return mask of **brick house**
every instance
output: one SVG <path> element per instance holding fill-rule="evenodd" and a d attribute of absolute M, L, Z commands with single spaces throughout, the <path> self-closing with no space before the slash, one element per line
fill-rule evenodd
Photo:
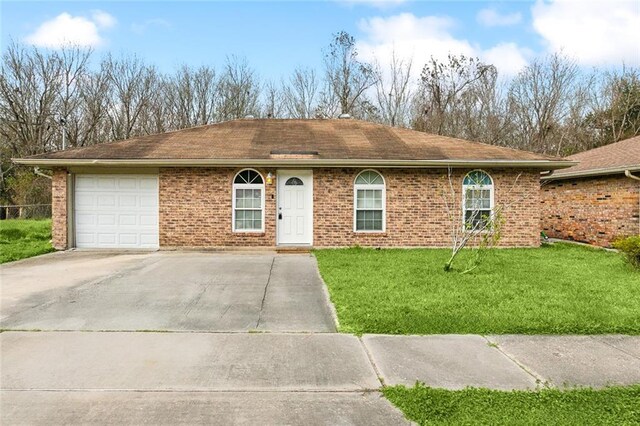
<path fill-rule="evenodd" d="M 617 238 L 633 235 L 640 235 L 640 177 L 636 177 L 640 170 L 640 136 L 639 136 L 571 156 L 567 159 L 580 162 L 577 165 L 543 176 L 541 191 L 542 214 L 541 218 L 543 231 L 550 237 L 577 241 L 607 247 Z"/>
<path fill-rule="evenodd" d="M 459 210 L 454 216 L 461 226 L 491 212 L 495 205 L 504 205 L 503 246 L 537 246 L 539 242 L 539 180 L 541 171 L 571 166 L 572 162 L 516 150 L 349 119 L 283 120 L 244 119 L 29 157 L 16 162 L 53 170 L 53 240 L 56 248 L 143 248 L 312 246 L 316 247 L 361 246 L 445 246 L 450 243 L 451 217 L 443 201 L 445 195 L 454 197 Z"/>

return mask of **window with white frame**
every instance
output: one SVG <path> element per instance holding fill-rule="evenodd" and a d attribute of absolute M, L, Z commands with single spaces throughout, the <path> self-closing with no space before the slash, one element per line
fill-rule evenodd
<path fill-rule="evenodd" d="M 493 213 L 493 206 L 494 190 L 492 178 L 486 172 L 479 170 L 475 170 L 468 173 L 463 180 L 463 196 L 464 224 L 467 229 L 479 229 L 484 227 L 491 218 Z"/>
<path fill-rule="evenodd" d="M 355 180 L 354 191 L 354 227 L 355 231 L 382 232 L 385 228 L 385 183 L 383 178 L 378 172 L 371 170 L 365 170 L 358 175 Z"/>
<path fill-rule="evenodd" d="M 236 232 L 260 232 L 264 231 L 264 181 L 261 175 L 257 171 L 250 169 L 246 169 L 239 172 L 235 177 L 233 183 L 233 230 Z"/>

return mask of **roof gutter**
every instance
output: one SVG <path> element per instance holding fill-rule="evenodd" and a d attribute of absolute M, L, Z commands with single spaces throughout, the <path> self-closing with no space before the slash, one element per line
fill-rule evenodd
<path fill-rule="evenodd" d="M 45 168 L 77 166 L 107 166 L 130 167 L 217 167 L 246 166 L 285 167 L 344 167 L 355 166 L 359 167 L 404 168 L 482 167 L 502 167 L 535 168 L 546 170 L 570 167 L 578 163 L 565 160 L 472 160 L 387 160 L 365 159 L 228 159 L 54 159 L 20 158 L 11 160 L 18 164 L 38 166 Z"/>
<path fill-rule="evenodd" d="M 547 175 L 543 175 L 541 179 L 544 180 L 559 180 L 576 178 L 583 177 L 588 177 L 618 174 L 626 174 L 627 171 L 632 172 L 636 172 L 640 171 L 640 165 L 629 167 L 630 166 L 595 169 L 582 171 L 570 172 L 559 172 Z"/>

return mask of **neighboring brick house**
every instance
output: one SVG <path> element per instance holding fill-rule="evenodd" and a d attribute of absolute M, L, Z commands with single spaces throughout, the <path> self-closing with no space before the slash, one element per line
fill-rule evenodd
<path fill-rule="evenodd" d="M 459 226 L 491 213 L 496 206 L 503 206 L 502 246 L 537 246 L 539 242 L 539 171 L 567 167 L 571 162 L 537 154 L 350 119 L 279 120 L 243 119 L 110 143 L 45 154 L 15 161 L 53 170 L 53 240 L 56 248 L 132 248 L 313 246 L 317 247 L 360 246 L 448 246 L 451 239 L 452 215 Z M 456 211 L 447 210 L 443 197 L 448 196 Z"/>
<path fill-rule="evenodd" d="M 633 235 L 640 235 L 640 175 L 640 137 L 635 137 L 571 156 L 567 158 L 580 163 L 567 169 L 557 171 L 542 177 L 543 183 L 541 189 L 542 217 L 542 229 L 549 237 L 582 242 L 607 247 L 617 238 Z"/>

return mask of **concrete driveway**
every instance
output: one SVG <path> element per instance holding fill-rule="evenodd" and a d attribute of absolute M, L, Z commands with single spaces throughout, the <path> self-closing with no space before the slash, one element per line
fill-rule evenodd
<path fill-rule="evenodd" d="M 2 294 L 0 328 L 12 330 L 169 331 L 246 331 L 250 330 L 283 331 L 334 332 L 335 326 L 323 285 L 318 275 L 315 258 L 309 255 L 279 255 L 271 252 L 248 254 L 182 252 L 159 252 L 136 254 L 84 252 L 79 251 L 47 255 L 3 266 L 0 274 Z"/>

